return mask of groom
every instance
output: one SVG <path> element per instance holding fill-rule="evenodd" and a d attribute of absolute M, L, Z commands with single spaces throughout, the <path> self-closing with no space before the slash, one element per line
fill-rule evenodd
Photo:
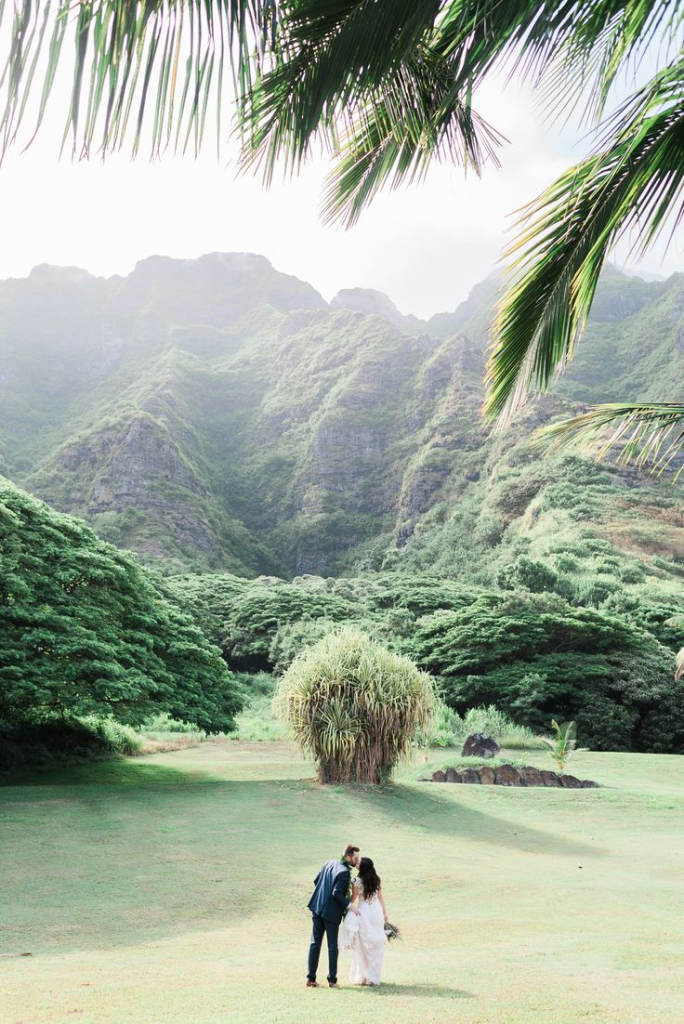
<path fill-rule="evenodd" d="M 314 881 L 315 889 L 308 906 L 312 913 L 313 928 L 308 961 L 307 987 L 318 987 L 316 976 L 324 933 L 327 933 L 328 959 L 329 964 L 328 981 L 331 988 L 337 988 L 338 933 L 340 924 L 350 904 L 351 882 L 351 869 L 358 866 L 360 860 L 359 847 L 350 844 L 345 849 L 341 859 L 328 861 L 320 870 Z"/>

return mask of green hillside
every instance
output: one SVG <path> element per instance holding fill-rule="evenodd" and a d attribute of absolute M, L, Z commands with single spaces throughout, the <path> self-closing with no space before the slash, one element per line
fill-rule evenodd
<path fill-rule="evenodd" d="M 104 539 L 135 551 L 165 571 L 228 571 L 243 576 L 321 574 L 405 566 L 409 571 L 474 572 L 487 582 L 504 562 L 524 551 L 548 559 L 547 541 L 559 528 L 605 541 L 620 559 L 634 557 L 677 579 L 684 549 L 680 489 L 578 460 L 543 461 L 526 446 L 531 427 L 576 402 L 671 395 L 675 386 L 674 366 L 683 361 L 680 277 L 650 284 L 607 269 L 589 330 L 573 367 L 551 396 L 530 407 L 506 435 L 488 438 L 479 416 L 487 325 L 497 286 L 494 278 L 482 283 L 456 311 L 424 322 L 402 315 L 386 297 L 365 289 L 347 289 L 329 305 L 309 285 L 275 271 L 262 256 L 213 254 L 192 262 L 155 257 L 142 262 L 128 278 L 99 279 L 74 269 L 39 267 L 27 279 L 0 282 L 0 449 L 5 474 L 57 508 L 84 517 Z M 561 489 L 582 487 L 581 508 L 573 511 Z"/>

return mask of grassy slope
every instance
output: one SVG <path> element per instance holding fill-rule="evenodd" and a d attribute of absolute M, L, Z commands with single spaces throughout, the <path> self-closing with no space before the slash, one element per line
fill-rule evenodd
<path fill-rule="evenodd" d="M 684 934 L 679 907 L 681 872 L 679 841 L 684 820 L 684 763 L 681 758 L 610 754 L 580 755 L 572 769 L 606 784 L 604 789 L 584 792 L 438 786 L 405 781 L 385 793 L 320 788 L 307 781 L 312 771 L 283 746 L 218 743 L 148 759 L 97 765 L 4 788 L 0 793 L 3 888 L 1 919 L 4 1022 L 51 1024 L 168 1024 L 368 1022 L 375 1024 L 532 1024 L 543 1021 L 651 1024 L 679 1019 L 682 1008 Z M 307 991 L 302 985 L 309 924 L 304 908 L 314 870 L 351 838 L 375 858 L 383 877 L 391 918 L 403 927 L 404 941 L 388 950 L 382 988 Z"/>

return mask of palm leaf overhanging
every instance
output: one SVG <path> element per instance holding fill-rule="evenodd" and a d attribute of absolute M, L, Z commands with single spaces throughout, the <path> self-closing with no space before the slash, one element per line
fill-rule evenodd
<path fill-rule="evenodd" d="M 545 388 L 571 357 L 585 325 L 603 263 L 616 240 L 631 229 L 637 231 L 638 247 L 643 252 L 655 239 L 673 214 L 675 228 L 681 220 L 684 183 L 684 60 L 679 60 L 662 72 L 621 109 L 611 122 L 607 147 L 562 175 L 543 195 L 526 208 L 520 221 L 520 235 L 509 252 L 513 280 L 498 310 L 495 331 L 497 340 L 489 362 L 487 414 L 506 418 L 520 406 L 531 386 Z"/>
<path fill-rule="evenodd" d="M 553 424 L 536 431 L 536 443 L 552 450 L 569 447 L 593 448 L 598 458 L 605 458 L 614 453 L 618 462 L 626 462 L 633 459 L 640 466 L 648 466 L 652 472 L 661 473 L 670 468 L 675 468 L 675 480 L 684 468 L 684 404 L 668 403 L 611 403 L 598 406 L 585 413 Z"/>
<path fill-rule="evenodd" d="M 170 147 L 184 150 L 191 144 L 197 152 L 202 142 L 209 110 L 215 120 L 218 138 L 222 138 L 222 101 L 226 93 L 227 73 L 231 69 L 234 91 L 245 93 L 250 89 L 276 33 L 277 11 L 276 0 L 86 0 L 0 0 L 0 41 L 0 88 L 6 90 L 4 103 L 0 102 L 0 151 L 18 142 L 20 128 L 29 117 L 29 140 L 39 131 L 49 104 L 54 101 L 54 84 L 61 69 L 71 63 L 72 87 L 65 119 L 64 144 L 70 139 L 75 156 L 88 157 L 94 148 L 103 154 L 122 148 L 128 141 L 135 156 L 144 136 L 154 156 Z"/>

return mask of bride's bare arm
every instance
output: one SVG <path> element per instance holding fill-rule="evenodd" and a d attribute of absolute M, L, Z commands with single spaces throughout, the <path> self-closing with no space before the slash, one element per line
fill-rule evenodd
<path fill-rule="evenodd" d="M 385 922 L 388 922 L 388 917 L 385 903 L 382 890 L 378 888 L 377 895 L 382 908 Z"/>
<path fill-rule="evenodd" d="M 358 907 L 355 905 L 357 901 L 359 893 L 359 888 L 355 883 L 352 888 L 352 896 L 349 908 L 351 910 L 356 914 L 360 913 L 359 912 Z"/>

